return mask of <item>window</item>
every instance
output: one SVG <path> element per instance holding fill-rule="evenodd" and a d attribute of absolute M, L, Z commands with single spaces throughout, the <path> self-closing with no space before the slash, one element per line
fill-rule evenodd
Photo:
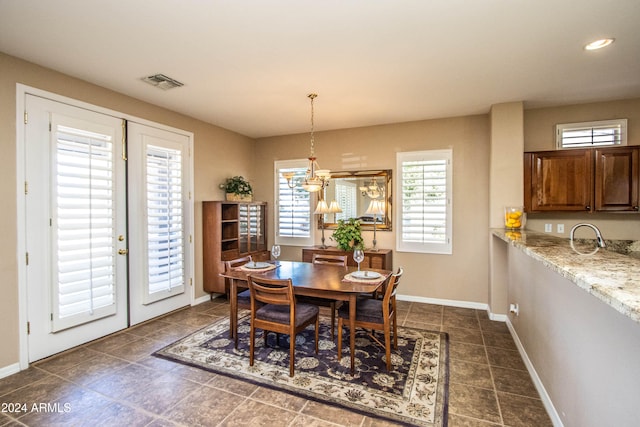
<path fill-rule="evenodd" d="M 588 122 L 561 124 L 556 125 L 556 145 L 557 149 L 563 149 L 593 147 L 619 145 L 627 145 L 626 129 L 627 127 L 627 119 Z"/>
<path fill-rule="evenodd" d="M 308 246 L 313 244 L 312 227 L 311 193 L 304 190 L 298 185 L 293 188 L 289 187 L 286 179 L 281 175 L 285 172 L 294 172 L 293 182 L 298 183 L 304 176 L 307 169 L 307 159 L 299 160 L 276 161 L 274 177 L 276 206 L 275 211 L 275 240 L 277 244 L 297 246 Z"/>
<path fill-rule="evenodd" d="M 448 254 L 452 254 L 452 149 L 397 153 L 397 169 L 399 177 L 396 181 L 396 192 L 399 196 L 399 218 L 398 223 L 399 229 L 396 235 L 397 242 L 396 246 L 399 251 L 410 252 Z"/>
<path fill-rule="evenodd" d="M 90 124 L 79 124 L 77 128 L 58 123 L 57 115 L 54 115 L 55 145 L 53 156 L 54 177 L 52 191 L 53 196 L 55 233 L 53 259 L 54 276 L 52 293 L 54 300 L 52 322 L 54 332 L 86 322 L 115 314 L 116 310 L 116 288 L 114 284 L 115 268 L 115 237 L 112 231 L 114 227 L 115 191 L 113 143 L 113 135 L 108 129 L 102 130 L 95 125 L 96 130 L 89 130 Z"/>
<path fill-rule="evenodd" d="M 174 294 L 184 292 L 184 225 L 182 196 L 183 188 L 182 151 L 178 149 L 147 144 L 146 149 L 146 180 L 147 198 L 146 202 L 147 236 L 148 289 L 145 290 L 143 300 L 147 303 L 153 302 Z"/>
<path fill-rule="evenodd" d="M 335 193 L 336 191 L 336 200 L 342 211 L 341 213 L 335 213 L 335 220 L 347 220 L 351 218 L 358 218 L 356 205 L 357 203 L 357 190 L 355 182 L 349 182 L 341 181 L 336 183 Z"/>

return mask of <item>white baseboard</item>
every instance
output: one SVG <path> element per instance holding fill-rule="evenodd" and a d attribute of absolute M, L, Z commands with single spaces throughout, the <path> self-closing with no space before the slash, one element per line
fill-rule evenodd
<path fill-rule="evenodd" d="M 508 318 L 509 317 L 505 314 L 498 314 L 492 313 L 488 308 L 488 312 L 490 320 L 495 321 L 506 322 Z"/>
<path fill-rule="evenodd" d="M 563 427 L 563 423 L 552 402 L 551 399 L 526 352 L 514 328 L 507 316 L 505 316 L 507 326 L 511 334 L 517 348 L 521 356 L 537 390 L 544 406 L 548 413 L 554 426 L 557 427 Z"/>
<path fill-rule="evenodd" d="M 406 295 L 397 295 L 397 299 L 399 300 L 425 303 L 465 308 L 478 309 L 482 310 L 483 309 L 487 311 L 488 305 L 484 303 L 465 301 L 442 299 L 433 298 L 421 297 Z"/>
<path fill-rule="evenodd" d="M 10 365 L 0 368 L 0 379 L 4 378 L 19 372 L 20 370 L 20 366 L 19 362 L 14 364 Z"/>

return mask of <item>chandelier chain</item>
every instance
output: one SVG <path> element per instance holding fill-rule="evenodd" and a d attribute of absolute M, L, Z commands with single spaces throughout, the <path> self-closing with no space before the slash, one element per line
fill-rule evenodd
<path fill-rule="evenodd" d="M 310 143 L 310 156 L 313 157 L 315 156 L 314 135 L 314 100 L 317 96 L 317 94 L 313 93 L 312 93 L 308 95 L 311 101 L 311 122 Z"/>

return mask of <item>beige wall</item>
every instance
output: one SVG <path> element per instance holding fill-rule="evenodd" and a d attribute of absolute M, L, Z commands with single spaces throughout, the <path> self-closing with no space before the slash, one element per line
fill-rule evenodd
<path fill-rule="evenodd" d="M 504 207 L 509 206 L 523 206 L 523 200 L 523 106 L 523 102 L 511 102 L 492 106 L 490 114 L 490 174 L 489 227 L 494 228 L 504 228 Z M 491 312 L 497 314 L 506 314 L 508 305 L 506 284 L 498 272 L 500 268 L 494 264 L 495 260 L 491 258 L 490 263 L 489 307 Z"/>
<path fill-rule="evenodd" d="M 13 364 L 18 362 L 18 257 L 16 253 L 17 235 L 16 224 L 16 82 L 166 125 L 194 133 L 195 203 L 196 214 L 195 223 L 195 276 L 196 296 L 202 296 L 202 254 L 200 241 L 201 229 L 201 200 L 218 200 L 224 195 L 217 185 L 229 176 L 239 174 L 252 177 L 250 165 L 253 160 L 253 140 L 243 136 L 132 98 L 0 53 L 0 145 L 3 154 L 0 163 L 0 186 L 3 198 L 3 208 L 0 212 L 0 228 L 3 244 L 0 249 L 0 333 L 3 343 L 0 353 L 0 368 Z"/>
<path fill-rule="evenodd" d="M 551 108 L 524 110 L 524 151 L 542 151 L 555 149 L 555 125 L 559 123 L 567 123 L 625 118 L 628 119 L 628 145 L 640 145 L 640 98 L 624 100 L 566 106 Z M 553 224 L 553 234 L 562 237 L 568 237 L 568 232 L 573 225 L 579 222 L 589 222 L 598 226 L 601 230 L 605 239 L 621 239 L 640 240 L 640 215 L 636 213 L 540 213 L 528 215 L 526 229 L 543 232 L 545 223 Z M 579 237 L 594 238 L 588 229 L 580 229 Z M 565 224 L 565 233 L 557 233 L 557 224 Z"/>
<path fill-rule="evenodd" d="M 524 151 L 543 151 L 555 149 L 555 125 L 561 123 L 568 123 L 628 118 L 628 145 L 640 145 L 640 98 L 623 100 L 563 106 L 559 107 L 524 110 Z"/>
<path fill-rule="evenodd" d="M 489 121 L 486 115 L 423 121 L 316 133 L 315 141 L 316 153 L 320 167 L 334 170 L 393 169 L 396 177 L 395 163 L 397 152 L 453 148 L 453 255 L 403 253 L 395 251 L 395 231 L 377 232 L 378 247 L 394 249 L 394 267 L 403 266 L 406 272 L 399 293 L 405 295 L 482 303 L 487 303 L 488 285 L 488 225 L 489 151 Z M 308 157 L 309 150 L 309 134 L 258 139 L 256 154 L 262 160 L 255 165 L 255 172 L 259 178 L 257 196 L 262 199 L 273 200 L 273 161 Z M 284 248 L 282 258 L 300 259 L 300 248 Z M 363 235 L 367 246 L 372 245 L 373 231 L 365 231 Z M 273 242 L 273 229 L 269 239 Z M 269 208 L 272 216 L 273 202 Z M 320 239 L 316 231 L 316 243 Z M 329 244 L 335 245 L 334 241 L 328 240 Z"/>

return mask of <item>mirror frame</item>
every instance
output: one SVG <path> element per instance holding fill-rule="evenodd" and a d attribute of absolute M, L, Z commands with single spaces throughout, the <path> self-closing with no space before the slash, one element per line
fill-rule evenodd
<path fill-rule="evenodd" d="M 392 231 L 392 169 L 381 169 L 379 170 L 338 171 L 331 171 L 331 181 L 343 178 L 383 178 L 381 185 L 384 189 L 386 201 L 385 210 L 385 221 L 376 223 L 376 230 L 387 231 Z M 324 221 L 324 229 L 336 229 L 338 224 L 334 222 Z M 362 230 L 374 230 L 374 224 L 372 223 L 361 223 Z M 319 214 L 318 217 L 318 230 L 323 226 L 323 222 Z M 329 216 L 332 214 L 325 214 L 324 217 Z"/>

